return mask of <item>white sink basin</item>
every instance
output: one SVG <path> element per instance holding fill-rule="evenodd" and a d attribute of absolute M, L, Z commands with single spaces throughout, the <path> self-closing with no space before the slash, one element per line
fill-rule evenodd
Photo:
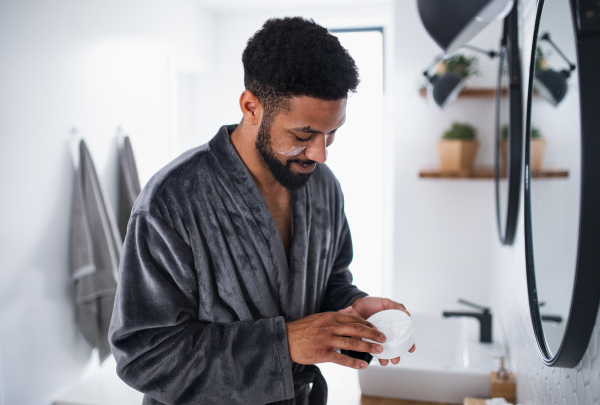
<path fill-rule="evenodd" d="M 505 355 L 504 346 L 499 340 L 500 334 L 494 329 L 494 343 L 479 343 L 479 322 L 472 318 L 444 318 L 440 315 L 412 314 L 416 337 L 416 353 L 404 355 L 398 365 L 380 366 L 377 360 L 373 360 L 367 369 L 359 371 L 360 386 L 363 395 L 411 400 L 462 404 L 465 397 L 490 398 L 490 373 L 498 368 L 499 361 L 494 356 Z M 497 322 L 493 326 L 497 330 Z"/>

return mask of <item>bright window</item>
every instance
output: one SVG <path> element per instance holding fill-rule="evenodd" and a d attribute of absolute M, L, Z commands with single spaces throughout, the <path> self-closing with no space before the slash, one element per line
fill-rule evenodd
<path fill-rule="evenodd" d="M 354 283 L 361 289 L 373 296 L 382 296 L 383 238 L 383 149 L 384 141 L 383 118 L 383 33 L 380 29 L 364 30 L 334 30 L 341 43 L 350 53 L 358 66 L 361 82 L 357 92 L 349 97 L 346 123 L 338 132 L 334 143 L 329 149 L 327 165 L 333 170 L 341 185 L 345 199 L 345 209 L 352 235 L 354 250 L 354 259 L 350 267 L 354 277 Z"/>

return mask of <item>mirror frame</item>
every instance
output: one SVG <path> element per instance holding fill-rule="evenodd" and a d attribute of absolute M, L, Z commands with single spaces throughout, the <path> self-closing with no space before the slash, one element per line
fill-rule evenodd
<path fill-rule="evenodd" d="M 591 0 L 563 0 L 569 1 L 575 29 L 576 47 L 577 52 L 576 61 L 579 84 L 581 131 L 581 196 L 577 259 L 575 267 L 575 277 L 570 309 L 562 341 L 556 354 L 552 355 L 546 342 L 542 325 L 537 294 L 533 251 L 530 184 L 531 179 L 530 167 L 531 111 L 533 91 L 533 79 L 535 72 L 535 61 L 539 24 L 545 0 L 538 0 L 529 75 L 525 152 L 525 248 L 530 314 L 540 357 L 546 366 L 573 368 L 580 362 L 587 348 L 594 328 L 600 302 L 600 162 L 600 97 L 600 77 L 597 72 L 600 61 L 600 19 L 593 19 L 594 13 L 587 13 L 597 7 Z"/>
<path fill-rule="evenodd" d="M 521 188 L 522 155 L 523 145 L 523 95 L 521 63 L 518 34 L 519 30 L 518 7 L 515 6 L 504 21 L 503 37 L 501 42 L 497 85 L 496 89 L 495 144 L 495 160 L 494 169 L 496 204 L 496 214 L 499 238 L 503 245 L 512 245 L 515 237 L 518 219 Z M 508 190 L 506 212 L 506 222 L 502 224 L 500 197 L 500 149 L 499 144 L 501 137 L 501 131 L 500 116 L 502 92 L 502 65 L 506 57 L 509 77 L 509 84 L 507 89 L 509 106 L 509 132 L 508 136 L 509 146 L 507 157 L 507 172 Z"/>

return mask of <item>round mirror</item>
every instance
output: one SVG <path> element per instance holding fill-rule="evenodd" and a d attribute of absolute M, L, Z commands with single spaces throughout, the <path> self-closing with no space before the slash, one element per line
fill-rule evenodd
<path fill-rule="evenodd" d="M 496 94 L 496 109 L 495 132 L 496 136 L 495 161 L 496 207 L 499 235 L 502 244 L 509 245 L 513 243 L 518 219 L 522 154 L 522 89 L 521 70 L 518 39 L 518 25 L 517 10 L 515 6 L 504 22 L 504 31 L 499 54 L 499 67 Z"/>
<path fill-rule="evenodd" d="M 597 94 L 598 89 L 597 60 L 585 69 L 583 55 L 588 52 L 592 55 L 600 52 L 600 42 L 585 50 L 578 41 L 570 0 L 539 0 L 530 70 L 527 131 L 525 157 L 525 228 L 528 281 L 531 315 L 541 357 L 545 364 L 553 366 L 575 367 L 585 351 L 594 325 L 600 292 L 599 274 L 600 258 L 598 246 L 600 242 L 599 189 L 600 166 L 598 162 L 599 142 L 584 135 L 586 126 L 597 139 L 599 124 Z M 591 152 L 588 147 L 595 151 L 590 163 L 582 154 Z M 583 92 L 587 86 L 597 89 L 586 97 Z M 587 114 L 584 104 L 588 106 Z"/>

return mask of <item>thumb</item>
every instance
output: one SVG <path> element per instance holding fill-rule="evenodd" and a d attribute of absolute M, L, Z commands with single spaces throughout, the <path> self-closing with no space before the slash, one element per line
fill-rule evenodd
<path fill-rule="evenodd" d="M 350 314 L 348 315 L 352 314 L 352 310 L 353 310 L 352 306 L 347 306 L 349 307 L 340 310 L 337 312 L 344 314 Z"/>

